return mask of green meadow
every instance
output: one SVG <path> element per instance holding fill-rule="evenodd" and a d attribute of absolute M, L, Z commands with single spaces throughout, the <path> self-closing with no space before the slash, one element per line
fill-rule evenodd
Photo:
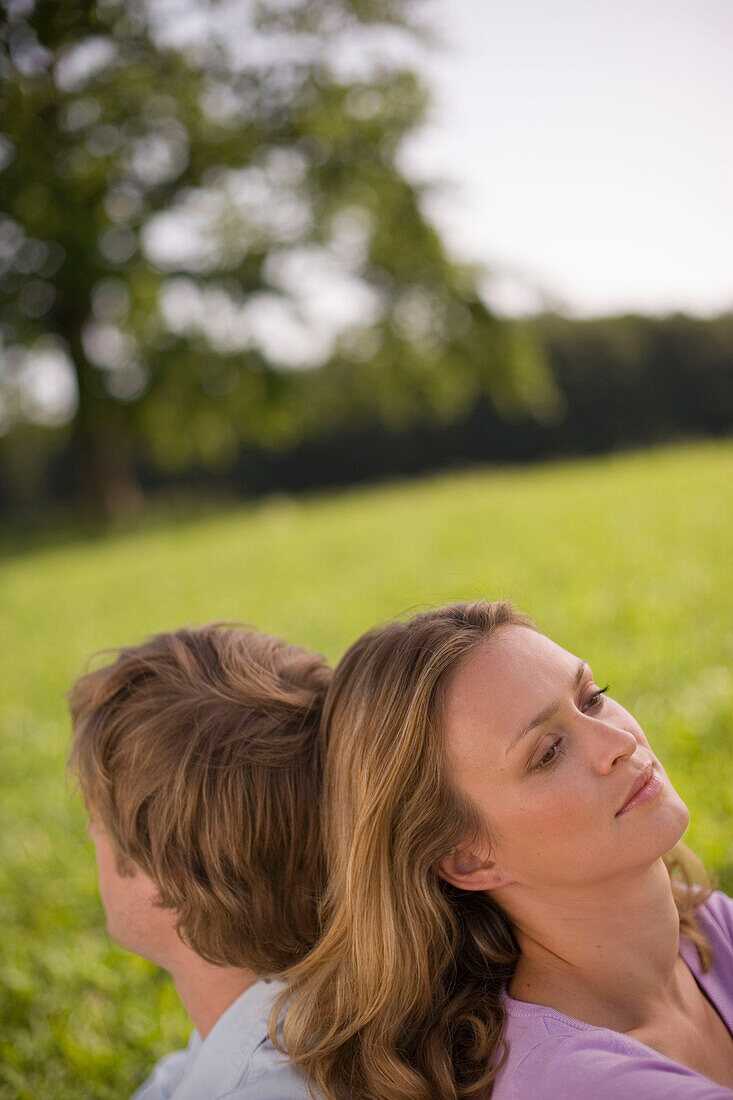
<path fill-rule="evenodd" d="M 0 1100 L 114 1098 L 129 1096 L 160 1055 L 186 1042 L 189 1028 L 168 978 L 115 946 L 106 937 L 83 809 L 65 781 L 69 737 L 63 694 L 94 650 L 137 641 L 158 630 L 217 619 L 241 620 L 337 657 L 356 635 L 379 620 L 455 599 L 511 598 L 561 644 L 589 661 L 598 679 L 636 716 L 693 814 L 687 840 L 730 893 L 733 889 L 732 611 L 733 443 L 715 442 L 532 467 L 480 470 L 300 499 L 276 498 L 131 530 L 17 551 L 0 545 L 0 862 Z"/>

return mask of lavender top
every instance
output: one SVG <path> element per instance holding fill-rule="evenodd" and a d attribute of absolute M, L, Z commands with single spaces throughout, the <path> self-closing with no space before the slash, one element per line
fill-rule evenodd
<path fill-rule="evenodd" d="M 507 1017 L 505 1036 L 508 1044 L 508 1057 L 495 1082 L 491 1100 L 555 1100 L 559 1097 L 603 1100 L 721 1100 L 733 1098 L 733 1091 L 674 1061 L 637 1040 L 613 1030 L 595 1027 L 547 1007 L 515 1000 L 504 993 L 503 999 Z M 712 969 L 704 975 L 694 946 L 683 938 L 679 950 L 704 993 L 713 1004 L 733 1037 L 733 900 L 718 891 L 698 911 L 700 925 L 708 937 L 713 952 Z"/>

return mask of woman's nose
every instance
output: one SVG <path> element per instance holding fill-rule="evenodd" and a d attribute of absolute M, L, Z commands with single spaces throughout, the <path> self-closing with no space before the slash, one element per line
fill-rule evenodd
<path fill-rule="evenodd" d="M 592 739 L 594 763 L 598 771 L 605 774 L 613 768 L 617 762 L 633 755 L 638 747 L 638 741 L 633 733 L 610 722 L 599 719 L 594 719 L 593 739 Z"/>

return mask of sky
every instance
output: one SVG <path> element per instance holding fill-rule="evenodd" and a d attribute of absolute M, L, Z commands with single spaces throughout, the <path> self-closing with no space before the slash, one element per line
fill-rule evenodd
<path fill-rule="evenodd" d="M 413 177 L 441 182 L 428 199 L 428 209 L 457 259 L 478 261 L 489 269 L 484 292 L 499 311 L 517 315 L 548 306 L 580 316 L 631 310 L 661 314 L 680 309 L 708 316 L 733 306 L 733 2 L 726 0 L 425 0 L 424 20 L 439 32 L 444 46 L 423 54 L 419 64 L 434 100 L 428 125 L 406 143 L 402 163 Z"/>
<path fill-rule="evenodd" d="M 656 315 L 681 310 L 706 316 L 733 308 L 733 0 L 415 0 L 416 11 L 442 42 L 442 47 L 418 51 L 379 36 L 369 47 L 363 29 L 351 51 L 335 41 L 332 62 L 349 71 L 379 59 L 417 65 L 433 98 L 428 124 L 407 139 L 402 154 L 403 167 L 413 178 L 433 182 L 425 203 L 455 259 L 474 262 L 487 272 L 481 288 L 496 312 L 516 316 L 551 307 L 574 317 L 633 311 Z M 234 318 L 216 301 L 201 301 L 199 311 L 218 325 L 220 338 L 237 346 L 255 342 L 273 362 L 304 367 L 323 360 L 343 324 L 368 320 L 373 304 L 340 272 L 307 252 L 278 274 L 285 289 L 294 290 L 292 309 L 274 295 Z M 71 373 L 56 347 L 43 347 L 27 359 L 22 389 L 26 416 L 52 424 L 69 418 L 77 401 Z M 200 33 L 201 6 L 191 0 L 157 0 L 173 35 L 189 41 Z M 125 350 L 110 327 L 94 323 L 88 333 L 90 348 L 105 345 L 95 361 L 110 368 L 109 352 L 122 357 Z M 227 40 L 242 61 L 262 60 L 260 46 L 247 34 L 231 34 Z M 245 24 L 253 0 L 224 0 L 212 10 Z M 188 325 L 197 313 L 184 293 L 163 307 Z M 180 225 L 167 238 L 181 243 Z"/>

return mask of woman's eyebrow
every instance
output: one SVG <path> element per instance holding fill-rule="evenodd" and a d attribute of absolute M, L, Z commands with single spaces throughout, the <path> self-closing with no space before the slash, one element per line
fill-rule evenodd
<path fill-rule="evenodd" d="M 557 702 L 546 707 L 538 714 L 524 727 L 523 727 L 513 739 L 506 751 L 505 756 L 512 752 L 523 738 L 538 726 L 546 722 L 556 714 L 560 707 L 561 703 Z M 581 660 L 576 671 L 573 687 L 577 688 L 583 678 L 585 671 L 588 666 L 586 660 Z"/>

